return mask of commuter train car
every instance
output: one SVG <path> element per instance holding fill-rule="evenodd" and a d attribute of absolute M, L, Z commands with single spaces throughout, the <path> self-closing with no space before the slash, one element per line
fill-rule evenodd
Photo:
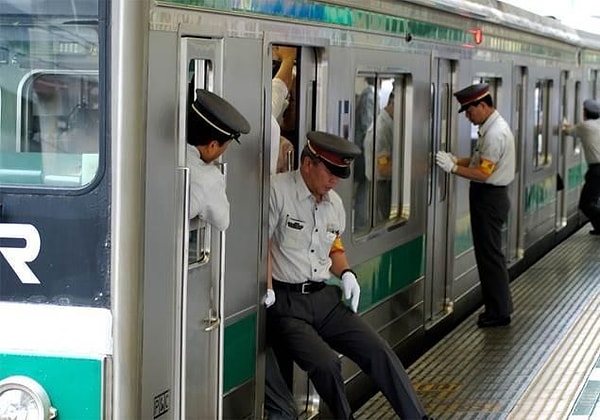
<path fill-rule="evenodd" d="M 277 45 L 296 48 L 295 78 L 284 115 L 280 116 L 281 132 L 295 147 L 284 166 L 296 168 L 308 130 L 326 130 L 363 146 L 365 154 L 354 165 L 352 177 L 339 183 L 348 221 L 343 243 L 362 286 L 359 312 L 408 362 L 481 303 L 469 226 L 468 181 L 446 175 L 434 165 L 434 153 L 442 148 L 462 157 L 470 154 L 478 132 L 458 111 L 453 92 L 474 82 L 488 82 L 498 109 L 513 127 L 518 153 L 516 178 L 510 188 L 512 206 L 504 234 L 505 253 L 513 275 L 586 222 L 576 208 L 586 166 L 578 140 L 560 134 L 561 120 L 579 121 L 582 100 L 599 96 L 600 39 L 499 2 L 446 0 L 377 1 L 49 0 L 0 0 L 0 417 L 73 420 L 90 419 L 262 418 L 264 404 L 265 294 L 268 202 L 271 154 L 271 85 Z M 232 223 L 224 234 L 188 217 L 189 171 L 185 164 L 186 109 L 196 87 L 211 90 L 233 103 L 251 123 L 251 132 L 229 148 L 220 165 L 226 176 Z M 393 105 L 393 138 L 387 178 L 379 178 L 374 150 L 379 140 L 360 124 L 377 124 L 377 115 L 388 103 Z M 370 396 L 370 383 L 349 360 L 342 363 L 352 406 L 357 407 Z M 303 373 L 294 372 L 294 391 L 300 409 L 307 418 L 324 409 Z M 373 97 L 366 109 L 359 106 L 363 92 Z"/>

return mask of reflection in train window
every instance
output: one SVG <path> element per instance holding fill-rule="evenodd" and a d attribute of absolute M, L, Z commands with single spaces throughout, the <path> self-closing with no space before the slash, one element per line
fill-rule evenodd
<path fill-rule="evenodd" d="M 98 170 L 99 132 L 98 73 L 84 71 L 72 72 L 34 72 L 22 81 L 19 91 L 20 102 L 17 108 L 16 143 L 12 145 L 4 144 L 5 149 L 0 160 L 0 182 L 4 184 L 72 188 L 79 188 L 88 184 L 93 180 Z"/>
<path fill-rule="evenodd" d="M 599 89 L 599 82 L 598 78 L 600 71 L 598 70 L 591 70 L 590 79 L 592 96 L 592 100 L 593 99 L 597 100 L 600 94 Z M 574 120 L 577 121 L 579 120 Z"/>
<path fill-rule="evenodd" d="M 410 144 L 411 138 L 407 129 L 407 123 L 410 119 L 408 105 L 413 97 L 410 76 L 402 74 L 361 73 L 356 77 L 355 84 L 354 142 L 362 148 L 363 154 L 354 162 L 353 217 L 353 232 L 355 236 L 361 236 L 377 230 L 404 222 L 408 219 L 410 207 Z"/>
<path fill-rule="evenodd" d="M 574 99 L 574 103 L 575 103 L 572 122 L 575 123 L 582 121 L 582 110 L 581 87 L 581 81 L 576 81 L 574 86 L 575 90 Z M 581 151 L 580 146 L 580 141 L 573 141 L 573 155 L 579 155 Z"/>
<path fill-rule="evenodd" d="M 499 100 L 499 93 L 502 82 L 501 78 L 488 77 L 484 76 L 475 77 L 472 81 L 472 84 L 484 83 L 489 85 L 489 92 L 491 96 L 495 108 L 498 108 Z M 473 154 L 476 148 L 479 137 L 479 126 L 471 123 L 471 155 Z"/>
<path fill-rule="evenodd" d="M 548 144 L 550 132 L 550 123 L 549 119 L 550 99 L 552 84 L 552 80 L 538 80 L 535 85 L 534 102 L 534 120 L 535 124 L 534 129 L 534 152 L 533 161 L 535 169 L 541 167 L 550 163 L 550 158 L 548 148 Z"/>

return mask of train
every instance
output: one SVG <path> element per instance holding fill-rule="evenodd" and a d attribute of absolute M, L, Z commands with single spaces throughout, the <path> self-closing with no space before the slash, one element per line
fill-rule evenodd
<path fill-rule="evenodd" d="M 296 48 L 295 75 L 281 132 L 294 145 L 286 166 L 297 169 L 307 131 L 324 130 L 358 143 L 359 98 L 364 89 L 373 89 L 372 121 L 394 91 L 394 128 L 390 195 L 355 165 L 352 176 L 335 187 L 345 204 L 348 223 L 342 240 L 362 288 L 359 313 L 408 364 L 482 303 L 469 225 L 468 182 L 449 176 L 435 166 L 435 152 L 442 149 L 460 156 L 470 155 L 478 132 L 460 113 L 453 93 L 474 82 L 488 83 L 497 108 L 513 128 L 517 151 L 516 177 L 509 190 L 512 209 L 502 234 L 505 255 L 513 278 L 587 221 L 577 207 L 586 166 L 579 141 L 560 132 L 561 121 L 580 121 L 582 100 L 600 95 L 600 37 L 498 1 L 424 0 L 138 0 L 0 0 L 0 419 L 259 419 L 264 417 L 265 361 L 265 309 L 261 301 L 266 289 L 269 187 L 270 183 L 273 46 Z M 220 160 L 231 205 L 231 225 L 224 233 L 189 217 L 189 169 L 186 165 L 186 111 L 196 88 L 207 89 L 229 100 L 248 120 L 252 128 Z M 327 414 L 305 373 L 295 369 L 293 392 L 303 419 Z M 351 361 L 341 359 L 350 402 L 356 409 L 373 394 L 372 385 Z M 373 167 L 372 154 L 366 154 L 364 168 Z"/>

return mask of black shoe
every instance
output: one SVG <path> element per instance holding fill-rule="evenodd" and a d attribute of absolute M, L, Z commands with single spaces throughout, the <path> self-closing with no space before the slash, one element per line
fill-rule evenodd
<path fill-rule="evenodd" d="M 589 231 L 589 234 L 595 236 L 596 236 L 600 235 L 600 230 L 593 229 Z"/>
<path fill-rule="evenodd" d="M 491 315 L 488 313 L 484 311 L 478 315 L 478 321 L 480 321 L 491 318 Z"/>
<path fill-rule="evenodd" d="M 506 326 L 510 324 L 511 320 L 510 316 L 506 317 L 491 317 L 485 316 L 487 317 L 482 317 L 478 320 L 477 324 L 479 328 L 486 328 L 491 327 Z"/>

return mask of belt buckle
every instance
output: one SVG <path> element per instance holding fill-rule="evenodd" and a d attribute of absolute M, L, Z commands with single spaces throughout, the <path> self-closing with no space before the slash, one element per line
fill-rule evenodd
<path fill-rule="evenodd" d="M 308 282 L 304 282 L 306 283 L 302 283 L 301 290 L 301 294 L 308 294 L 310 293 L 309 286 L 310 288 L 310 283 Z"/>

